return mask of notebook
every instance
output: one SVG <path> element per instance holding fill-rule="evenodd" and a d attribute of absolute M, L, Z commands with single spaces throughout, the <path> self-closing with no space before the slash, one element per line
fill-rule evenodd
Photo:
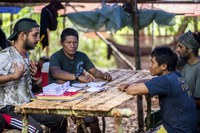
<path fill-rule="evenodd" d="M 60 95 L 47 95 L 43 93 L 40 93 L 36 95 L 37 99 L 46 100 L 58 100 L 69 101 L 78 99 L 83 97 L 83 94 L 79 92 L 65 92 L 64 94 Z"/>

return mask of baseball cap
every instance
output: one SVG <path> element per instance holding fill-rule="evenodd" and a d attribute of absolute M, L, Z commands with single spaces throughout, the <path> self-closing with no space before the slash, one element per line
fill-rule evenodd
<path fill-rule="evenodd" d="M 14 27 L 13 34 L 7 39 L 10 40 L 14 40 L 17 34 L 22 31 L 28 30 L 34 28 L 39 27 L 39 26 L 36 21 L 30 18 L 23 18 L 19 20 L 18 20 L 15 25 Z"/>

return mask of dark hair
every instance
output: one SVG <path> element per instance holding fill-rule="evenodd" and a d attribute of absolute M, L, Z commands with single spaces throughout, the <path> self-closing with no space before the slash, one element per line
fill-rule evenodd
<path fill-rule="evenodd" d="M 65 41 L 65 37 L 68 36 L 73 36 L 77 37 L 78 41 L 79 39 L 78 33 L 75 29 L 71 28 L 67 28 L 63 30 L 61 36 L 61 42 L 64 42 Z"/>
<path fill-rule="evenodd" d="M 169 47 L 163 46 L 159 47 L 158 47 L 153 50 L 151 54 L 151 57 L 155 57 L 156 61 L 157 61 L 159 66 L 163 64 L 167 64 L 167 67 L 168 71 L 175 71 L 176 69 L 177 62 L 178 58 L 176 53 L 172 51 Z"/>

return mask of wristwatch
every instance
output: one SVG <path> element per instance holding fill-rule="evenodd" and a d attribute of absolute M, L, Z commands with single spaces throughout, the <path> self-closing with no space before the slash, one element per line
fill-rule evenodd
<path fill-rule="evenodd" d="M 75 76 L 75 80 L 78 81 L 79 81 L 79 78 L 80 74 L 76 73 Z"/>

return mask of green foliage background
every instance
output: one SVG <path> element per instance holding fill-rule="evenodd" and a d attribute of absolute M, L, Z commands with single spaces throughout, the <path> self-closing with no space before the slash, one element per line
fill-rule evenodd
<path fill-rule="evenodd" d="M 116 68 L 114 57 L 112 57 L 109 61 L 107 58 L 107 44 L 106 44 L 102 41 L 99 39 L 88 38 L 84 36 L 82 32 L 79 31 L 79 38 L 80 36 L 79 46 L 78 50 L 86 53 L 95 65 L 98 68 L 106 70 Z M 51 30 L 50 35 L 49 56 L 60 49 L 61 49 L 60 42 L 60 35 L 63 29 L 63 19 L 62 17 L 58 17 L 58 26 L 56 31 L 52 31 Z M 15 25 L 15 21 L 25 16 L 34 19 L 39 23 L 40 23 L 40 14 L 33 13 L 33 14 L 30 13 L 34 10 L 30 7 L 24 7 L 18 14 L 14 14 L 13 17 L 14 23 Z M 2 27 L 6 35 L 6 37 L 9 37 L 11 33 L 9 24 L 11 23 L 10 18 L 11 15 L 6 13 L 2 14 L 1 15 L 1 19 L 3 20 L 3 24 Z M 45 50 L 42 50 L 42 46 L 39 43 L 35 49 L 36 50 L 31 51 L 30 56 L 33 60 L 38 61 L 40 57 L 45 56 L 46 56 Z M 75 28 L 73 24 L 67 19 L 66 18 L 65 28 L 70 27 Z M 30 14 L 32 15 L 28 15 L 28 14 Z M 14 26 L 13 24 L 12 28 Z"/>
<path fill-rule="evenodd" d="M 100 39 L 92 38 L 88 38 L 84 36 L 82 32 L 79 32 L 79 50 L 85 52 L 93 62 L 96 66 L 98 68 L 107 70 L 110 69 L 116 68 L 116 65 L 114 57 L 112 55 L 110 60 L 107 59 L 107 44 L 106 44 Z M 39 24 L 40 22 L 40 14 L 36 13 L 34 13 L 34 11 L 32 7 L 24 7 L 19 13 L 12 15 L 13 17 L 13 22 L 10 21 L 11 17 L 11 15 L 6 13 L 2 14 L 0 14 L 0 18 L 4 21 L 2 27 L 4 32 L 5 32 L 7 37 L 9 37 L 12 32 L 13 26 L 14 25 L 10 26 L 10 24 L 15 24 L 15 22 L 19 19 L 23 17 L 29 17 L 36 20 Z M 176 25 L 172 26 L 161 27 L 153 23 L 148 26 L 141 31 L 144 35 L 155 36 L 172 36 L 172 37 L 176 35 L 179 29 L 182 24 L 184 17 L 182 16 L 176 16 Z M 66 18 L 66 21 L 63 25 L 63 19 L 62 17 L 58 17 L 58 27 L 56 31 L 52 31 L 51 30 L 50 35 L 49 56 L 60 49 L 61 47 L 59 43 L 60 41 L 60 35 L 65 26 L 66 27 L 70 27 L 75 28 L 73 24 Z M 132 33 L 134 32 L 127 27 L 123 29 L 111 35 L 119 44 L 125 45 L 130 42 L 129 41 L 126 37 L 127 34 L 134 34 Z M 41 44 L 37 44 L 39 45 L 34 49 L 36 50 L 31 51 L 31 58 L 36 61 L 38 61 L 40 57 L 45 56 L 46 56 L 46 52 L 42 48 Z M 185 31 L 189 30 L 194 31 L 194 17 L 189 18 L 189 23 Z M 200 22 L 199 23 L 199 18 L 197 18 L 197 29 L 199 30 L 200 27 L 198 26 Z M 167 44 L 164 42 L 162 42 L 162 44 Z M 146 41 L 147 40 L 142 40 L 142 42 Z"/>

